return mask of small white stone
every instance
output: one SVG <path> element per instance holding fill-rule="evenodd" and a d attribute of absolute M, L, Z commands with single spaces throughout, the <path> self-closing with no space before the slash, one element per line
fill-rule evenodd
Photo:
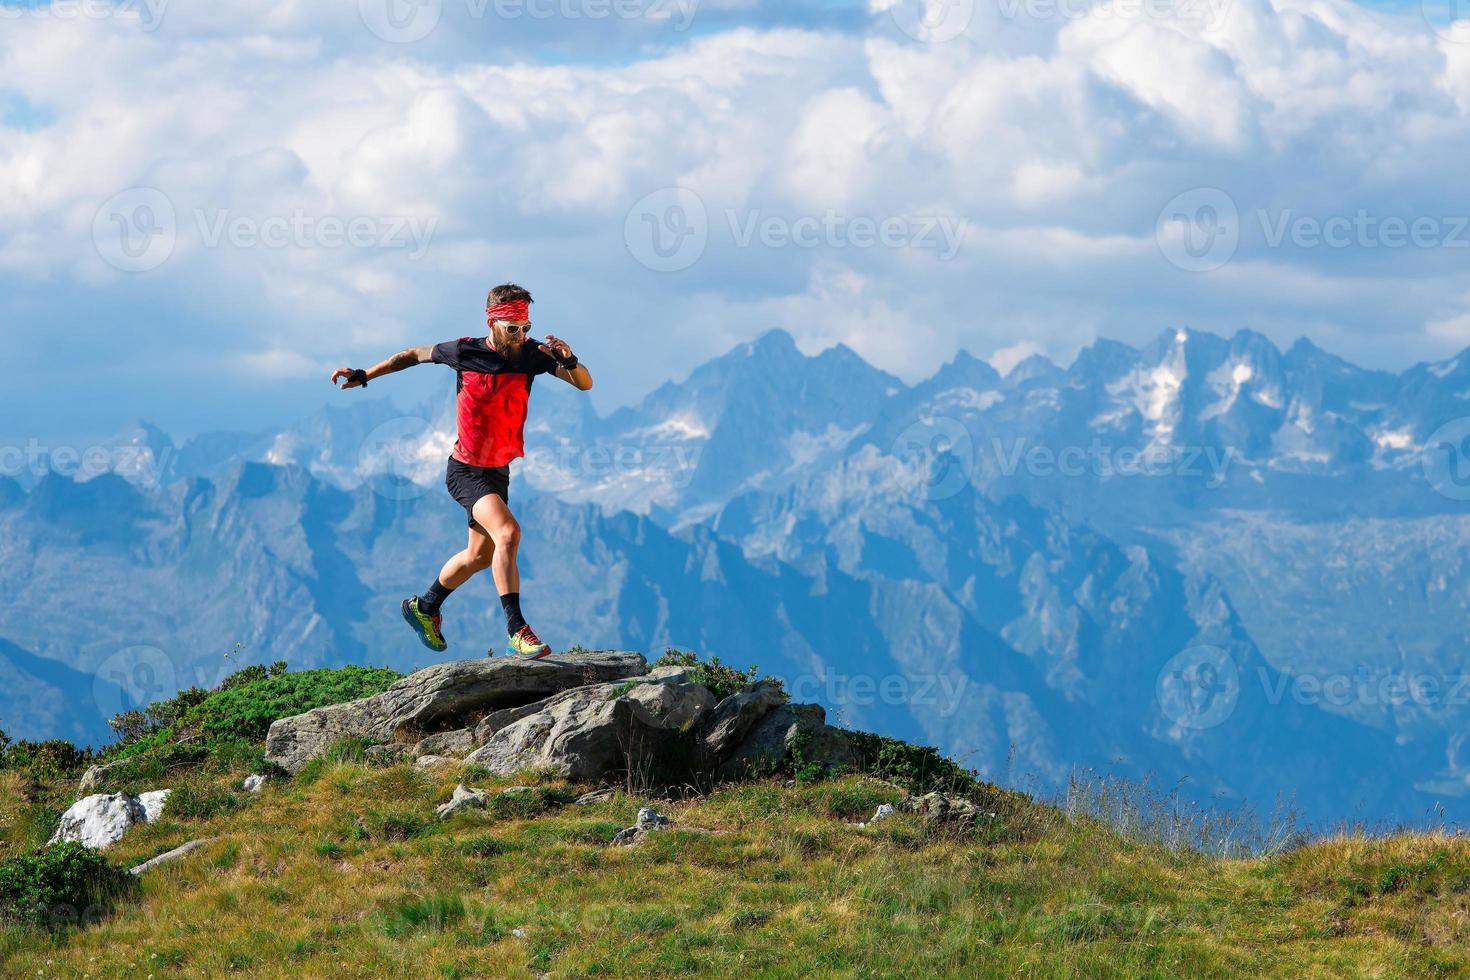
<path fill-rule="evenodd" d="M 252 775 L 244 779 L 243 788 L 246 792 L 255 793 L 259 793 L 263 788 L 268 779 L 266 775 Z"/>

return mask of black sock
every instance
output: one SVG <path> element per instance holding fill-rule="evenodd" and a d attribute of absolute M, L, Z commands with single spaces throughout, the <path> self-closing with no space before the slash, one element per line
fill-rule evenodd
<path fill-rule="evenodd" d="M 444 586 L 436 577 L 434 584 L 424 593 L 417 598 L 420 611 L 429 616 L 437 615 L 442 604 L 455 589 Z"/>
<path fill-rule="evenodd" d="M 520 595 L 517 591 L 500 596 L 502 605 L 507 617 L 507 624 L 508 634 L 513 636 L 526 625 L 520 606 Z"/>

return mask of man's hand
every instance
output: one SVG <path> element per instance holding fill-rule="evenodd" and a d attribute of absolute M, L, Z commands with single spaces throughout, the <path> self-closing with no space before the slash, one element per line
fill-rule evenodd
<path fill-rule="evenodd" d="M 344 390 L 361 387 L 366 387 L 368 379 L 366 372 L 362 370 L 342 367 L 334 371 L 331 380 L 340 390 Z"/>
<path fill-rule="evenodd" d="M 573 359 L 574 355 L 569 345 L 564 341 L 552 335 L 548 335 L 545 342 L 538 345 L 541 351 L 560 363 Z"/>
<path fill-rule="evenodd" d="M 332 382 L 342 390 L 365 387 L 369 381 L 423 363 L 429 363 L 432 359 L 433 349 L 431 345 L 405 349 L 367 370 L 347 368 L 339 368 L 332 374 Z"/>

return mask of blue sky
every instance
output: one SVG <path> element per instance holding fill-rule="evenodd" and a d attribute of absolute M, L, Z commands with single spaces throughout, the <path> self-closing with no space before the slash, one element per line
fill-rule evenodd
<path fill-rule="evenodd" d="M 12 353 L 0 391 L 0 440 L 98 438 L 142 416 L 181 436 L 209 428 L 268 429 L 332 401 L 331 368 L 369 363 L 399 348 L 477 332 L 486 288 L 512 278 L 533 288 L 537 329 L 566 337 L 598 376 L 594 402 L 605 411 L 776 325 L 811 353 L 841 341 L 903 378 L 917 381 L 964 347 L 1004 368 L 1032 351 L 1065 361 L 1099 336 L 1140 343 L 1174 327 L 1259 330 L 1285 346 L 1301 335 L 1363 364 L 1392 368 L 1448 357 L 1470 343 L 1470 200 L 1461 177 L 1470 139 L 1470 23 L 1454 24 L 1449 5 L 1358 5 L 1330 0 L 871 0 L 870 4 L 743 0 L 297 0 L 271 4 L 129 0 L 115 4 L 0 4 L 0 325 Z M 442 373 L 421 370 L 384 386 L 405 403 L 446 388 Z"/>

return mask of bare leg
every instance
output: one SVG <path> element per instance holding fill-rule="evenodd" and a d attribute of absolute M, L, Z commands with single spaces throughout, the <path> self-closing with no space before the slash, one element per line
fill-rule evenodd
<path fill-rule="evenodd" d="M 488 535 L 492 544 L 491 569 L 498 594 L 502 596 L 520 591 L 517 555 L 521 534 L 520 527 L 505 501 L 498 496 L 491 494 L 481 498 L 474 506 L 473 514 L 476 521 Z"/>
<path fill-rule="evenodd" d="M 477 573 L 491 567 L 495 550 L 494 541 L 478 527 L 470 526 L 467 548 L 449 559 L 439 574 L 439 581 L 449 589 L 458 589 Z"/>

